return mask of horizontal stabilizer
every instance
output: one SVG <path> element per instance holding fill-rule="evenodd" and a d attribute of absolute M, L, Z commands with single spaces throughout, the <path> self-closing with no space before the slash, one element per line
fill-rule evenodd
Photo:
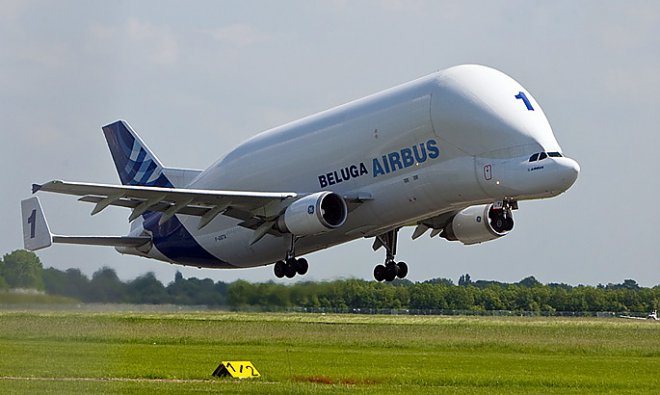
<path fill-rule="evenodd" d="M 85 245 L 108 246 L 121 247 L 139 247 L 151 241 L 151 238 L 147 236 L 140 237 L 120 236 L 68 236 L 54 235 L 52 240 L 55 243 Z"/>

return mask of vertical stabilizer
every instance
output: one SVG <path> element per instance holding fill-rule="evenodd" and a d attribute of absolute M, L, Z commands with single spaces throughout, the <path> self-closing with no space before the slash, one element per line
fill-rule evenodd
<path fill-rule="evenodd" d="M 122 183 L 125 185 L 137 185 L 155 187 L 174 187 L 165 175 L 163 171 L 163 166 L 156 156 L 150 151 L 140 138 L 125 121 L 120 120 L 105 126 L 102 128 Z"/>

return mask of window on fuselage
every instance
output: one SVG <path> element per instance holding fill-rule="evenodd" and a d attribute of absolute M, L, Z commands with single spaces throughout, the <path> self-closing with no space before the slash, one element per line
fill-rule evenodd
<path fill-rule="evenodd" d="M 548 152 L 548 156 L 551 157 L 563 157 L 563 155 L 561 153 L 557 152 Z"/>
<path fill-rule="evenodd" d="M 546 159 L 549 156 L 544 152 L 542 152 L 541 154 L 540 152 L 539 161 Z"/>
<path fill-rule="evenodd" d="M 533 162 L 538 160 L 539 153 L 537 153 L 533 154 L 529 159 L 529 162 Z"/>

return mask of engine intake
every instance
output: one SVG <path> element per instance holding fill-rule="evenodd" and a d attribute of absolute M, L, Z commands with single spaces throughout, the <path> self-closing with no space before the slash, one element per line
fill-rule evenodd
<path fill-rule="evenodd" d="M 326 191 L 312 194 L 299 199 L 289 205 L 282 216 L 278 219 L 277 226 L 280 231 L 285 232 L 289 232 L 298 236 L 311 235 L 326 232 L 339 227 L 345 223 L 348 213 L 348 209 L 345 200 L 339 195 L 333 192 Z"/>
<path fill-rule="evenodd" d="M 503 236 L 513 229 L 514 224 L 512 214 L 510 209 L 494 208 L 492 204 L 472 206 L 462 210 L 455 215 L 445 227 L 440 236 L 450 241 L 459 241 L 466 245 L 471 245 L 493 240 Z"/>

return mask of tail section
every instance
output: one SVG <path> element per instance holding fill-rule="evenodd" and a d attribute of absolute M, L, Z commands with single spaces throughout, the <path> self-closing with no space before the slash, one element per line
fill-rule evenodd
<path fill-rule="evenodd" d="M 53 238 L 37 197 L 34 197 L 21 201 L 22 220 L 24 244 L 24 248 L 31 251 L 42 249 L 52 245 Z"/>
<path fill-rule="evenodd" d="M 24 248 L 28 250 L 33 251 L 49 247 L 54 243 L 59 243 L 85 245 L 112 246 L 123 249 L 119 252 L 138 255 L 144 255 L 142 249 L 147 248 L 143 251 L 148 251 L 151 245 L 151 237 L 147 236 L 75 236 L 53 235 L 48 225 L 39 201 L 37 197 L 32 197 L 21 202 L 22 220 L 23 228 Z"/>
<path fill-rule="evenodd" d="M 125 185 L 135 185 L 155 187 L 168 187 L 172 189 L 173 185 L 165 174 L 163 166 L 156 156 L 150 151 L 140 138 L 125 121 L 120 120 L 105 126 L 102 128 L 122 183 Z"/>

